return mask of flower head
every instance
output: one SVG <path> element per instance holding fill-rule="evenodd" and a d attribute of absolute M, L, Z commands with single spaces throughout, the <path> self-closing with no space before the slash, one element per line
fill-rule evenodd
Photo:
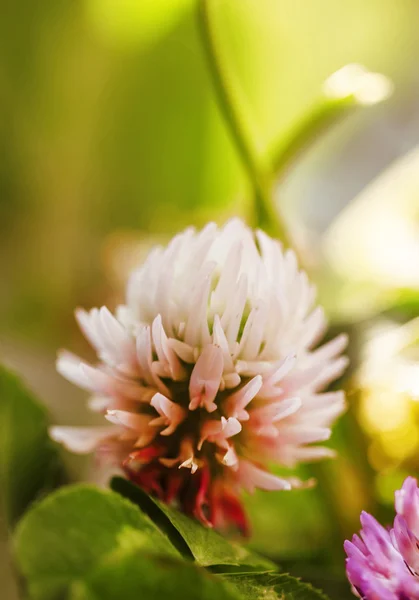
<path fill-rule="evenodd" d="M 360 536 L 354 535 L 351 541 L 345 541 L 345 550 L 348 557 L 346 563 L 347 574 L 356 594 L 366 600 L 419 600 L 419 490 L 415 479 L 408 477 L 403 484 L 401 490 L 397 491 L 395 504 L 397 514 L 394 520 L 393 528 L 388 530 L 384 528 L 370 515 L 362 512 L 361 519 L 362 528 Z"/>
<path fill-rule="evenodd" d="M 156 247 L 129 280 L 126 303 L 112 315 L 107 308 L 77 311 L 76 316 L 85 335 L 97 351 L 99 364 L 92 367 L 66 352 L 60 355 L 57 368 L 66 378 L 94 394 L 89 407 L 103 413 L 110 426 L 95 429 L 52 427 L 51 436 L 76 452 L 98 451 L 99 456 L 121 465 L 128 477 L 149 492 L 168 502 L 175 500 L 182 509 L 206 523 L 220 527 L 232 522 L 244 530 L 247 523 L 238 498 L 241 489 L 283 490 L 298 484 L 297 480 L 274 476 L 266 466 L 271 462 L 290 467 L 301 461 L 319 459 L 332 455 L 329 448 L 310 445 L 328 439 L 333 421 L 345 409 L 343 392 L 319 393 L 344 370 L 346 359 L 339 356 L 346 343 L 343 335 L 313 351 L 325 330 L 325 317 L 320 307 L 313 309 L 314 289 L 299 269 L 293 251 L 283 252 L 279 243 L 260 231 L 254 235 L 240 220 L 232 220 L 220 229 L 212 222 L 199 232 L 191 228 L 173 238 L 166 248 Z"/>

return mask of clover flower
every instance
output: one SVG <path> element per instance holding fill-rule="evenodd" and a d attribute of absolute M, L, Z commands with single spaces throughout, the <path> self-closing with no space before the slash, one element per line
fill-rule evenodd
<path fill-rule="evenodd" d="M 404 482 L 401 490 L 396 491 L 395 498 L 396 515 L 392 529 L 385 529 L 369 513 L 362 513 L 361 518 L 362 529 L 359 536 L 354 534 L 352 541 L 345 541 L 345 550 L 347 554 L 346 566 L 348 578 L 353 587 L 356 594 L 365 600 L 419 600 L 419 491 L 416 480 L 409 476 Z"/>
<path fill-rule="evenodd" d="M 340 354 L 347 343 L 344 334 L 314 350 L 327 325 L 321 307 L 312 308 L 315 293 L 304 272 L 299 271 L 294 251 L 283 251 L 280 244 L 261 231 L 254 233 L 237 218 L 220 228 L 211 223 L 198 233 L 191 227 L 173 238 L 166 248 L 155 247 L 143 265 L 130 276 L 125 305 L 118 307 L 114 316 L 106 307 L 75 312 L 80 327 L 98 353 L 99 365 L 91 366 L 65 351 L 59 356 L 57 368 L 64 377 L 91 392 L 90 409 L 102 412 L 110 425 L 97 428 L 52 427 L 51 436 L 76 453 L 96 452 L 101 459 L 118 463 L 133 482 L 166 502 L 175 502 L 183 511 L 218 529 L 233 525 L 245 532 L 248 526 L 239 497 L 241 490 L 286 490 L 301 484 L 297 479 L 273 475 L 268 468 L 272 462 L 289 468 L 300 462 L 321 459 L 334 454 L 329 448 L 311 444 L 329 439 L 332 424 L 344 409 L 344 392 L 319 392 L 330 382 L 339 376 L 347 364 Z"/>

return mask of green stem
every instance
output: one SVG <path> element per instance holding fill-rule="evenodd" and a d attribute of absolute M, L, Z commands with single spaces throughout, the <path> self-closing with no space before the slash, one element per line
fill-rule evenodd
<path fill-rule="evenodd" d="M 298 122 L 283 139 L 276 149 L 272 152 L 272 169 L 277 179 L 284 177 L 289 168 L 301 154 L 305 150 L 324 132 L 341 120 L 356 108 L 359 104 L 353 95 L 349 95 L 342 98 L 328 98 L 324 96 L 317 101 Z"/>
<path fill-rule="evenodd" d="M 255 150 L 245 122 L 240 113 L 231 80 L 226 70 L 219 47 L 213 20 L 214 2 L 210 0 L 198 0 L 199 14 L 199 21 L 204 49 L 207 59 L 210 72 L 218 99 L 220 108 L 228 125 L 237 149 L 252 186 L 253 192 L 256 225 L 264 229 L 269 233 L 281 239 L 285 245 L 290 246 L 290 239 L 284 223 L 273 203 L 273 181 L 261 162 Z"/>

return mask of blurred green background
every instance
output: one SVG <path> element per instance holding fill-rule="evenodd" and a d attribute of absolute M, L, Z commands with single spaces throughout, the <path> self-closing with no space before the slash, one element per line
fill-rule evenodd
<path fill-rule="evenodd" d="M 56 347 L 64 347 L 90 354 L 73 320 L 74 306 L 113 305 L 121 299 L 127 272 L 156 240 L 162 241 L 184 226 L 215 220 L 221 223 L 232 214 L 248 215 L 251 201 L 248 179 L 218 103 L 203 50 L 195 0 L 26 0 L 2 4 L 0 16 L 0 99 L 3 117 L 0 121 L 0 327 L 2 360 L 22 373 L 49 406 L 55 422 L 80 424 L 85 421 L 84 395 L 54 373 Z M 413 150 L 419 138 L 419 78 L 417 70 L 419 5 L 413 0 L 375 0 L 338 3 L 331 0 L 216 0 L 214 14 L 221 53 L 255 147 L 267 163 L 281 140 L 320 95 L 324 78 L 347 63 L 361 63 L 392 78 L 396 90 L 387 103 L 357 111 L 316 142 L 277 186 L 276 201 L 282 210 L 330 315 L 333 329 L 350 331 L 352 368 L 346 379 L 350 409 L 337 428 L 332 443 L 341 450 L 338 461 L 302 470 L 304 475 L 312 473 L 320 480 L 316 490 L 284 494 L 261 494 L 249 500 L 254 522 L 254 546 L 341 599 L 349 594 L 343 575 L 342 540 L 357 528 L 361 507 L 386 518 L 391 514 L 392 493 L 406 472 L 418 472 L 419 414 L 416 408 L 416 323 L 399 328 L 417 314 L 419 305 L 419 256 L 417 220 L 419 213 L 419 154 Z M 82 462 L 72 460 L 70 466 L 74 478 Z M 361 191 L 386 168 L 379 180 Z"/>

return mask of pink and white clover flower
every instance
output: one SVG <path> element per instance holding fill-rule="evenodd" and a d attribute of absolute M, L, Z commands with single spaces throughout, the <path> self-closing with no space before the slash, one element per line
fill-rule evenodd
<path fill-rule="evenodd" d="M 315 292 L 305 273 L 299 270 L 293 250 L 283 251 L 281 245 L 261 231 L 254 233 L 242 222 L 235 218 L 219 229 L 213 222 L 200 231 L 190 228 L 174 237 L 166 248 L 156 247 L 129 279 L 126 302 L 114 315 L 105 307 L 75 313 L 81 329 L 96 351 L 100 362 L 94 367 L 66 352 L 59 356 L 57 368 L 63 376 L 93 394 L 89 408 L 103 413 L 110 425 L 95 429 L 52 427 L 51 436 L 76 453 L 97 451 L 99 456 L 122 466 L 128 478 L 166 502 L 175 501 L 186 512 L 211 525 L 221 527 L 233 524 L 245 531 L 248 525 L 238 496 L 243 489 L 286 490 L 299 484 L 295 478 L 278 477 L 269 472 L 268 464 L 274 462 L 286 467 L 331 456 L 331 449 L 314 443 L 328 440 L 334 420 L 343 412 L 345 404 L 343 391 L 321 393 L 324 388 L 341 374 L 348 361 L 340 355 L 347 342 L 344 334 L 315 349 L 327 326 L 322 308 L 313 308 Z"/>

